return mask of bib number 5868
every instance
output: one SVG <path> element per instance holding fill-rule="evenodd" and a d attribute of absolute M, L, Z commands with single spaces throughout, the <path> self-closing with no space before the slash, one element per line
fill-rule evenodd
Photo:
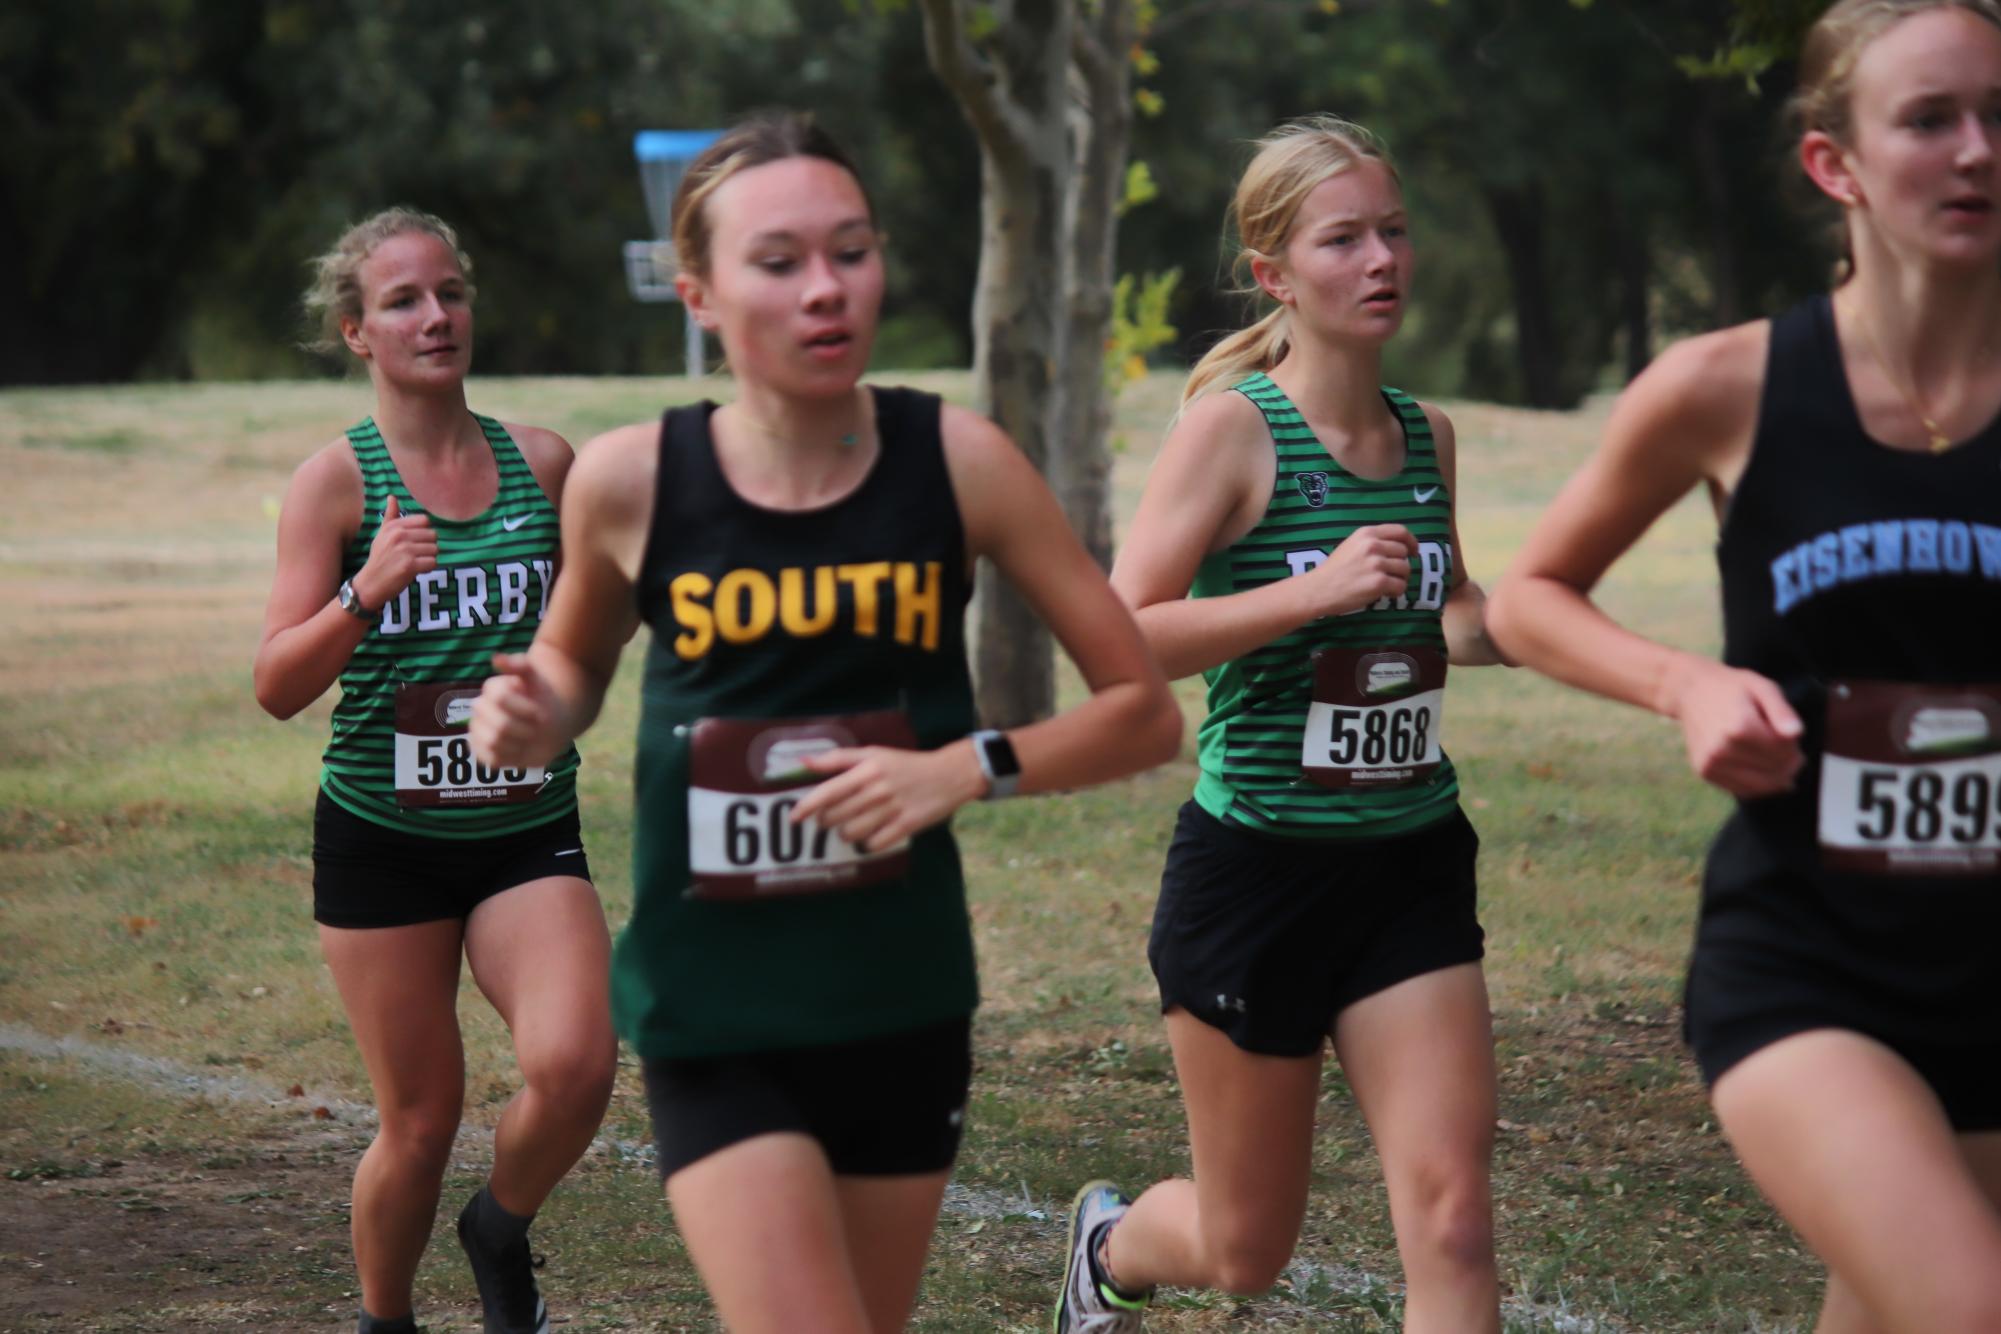
<path fill-rule="evenodd" d="M 1339 766 L 1360 765 L 1406 764 L 1427 756 L 1433 718 L 1430 706 L 1421 704 L 1414 707 L 1374 708 L 1368 709 L 1334 708 L 1329 711 L 1329 759 Z"/>

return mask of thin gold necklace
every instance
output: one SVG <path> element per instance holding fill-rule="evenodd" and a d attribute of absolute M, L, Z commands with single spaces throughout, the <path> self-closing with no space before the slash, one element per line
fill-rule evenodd
<path fill-rule="evenodd" d="M 1908 388 L 1892 373 L 1889 362 L 1882 352 L 1876 338 L 1872 320 L 1858 319 L 1867 345 L 1885 378 L 1904 401 L 1912 413 L 1928 432 L 1930 452 L 1935 455 L 1942 454 L 1952 448 L 1955 443 L 1923 409 L 1913 388 Z"/>
<path fill-rule="evenodd" d="M 862 419 L 856 430 L 843 433 L 836 438 L 843 450 L 851 449 L 859 444 L 865 436 L 873 434 L 873 415 L 865 386 L 856 385 L 857 405 Z M 784 442 L 794 441 L 796 437 L 773 428 L 751 413 L 739 399 L 736 407 L 742 420 L 768 439 Z"/>

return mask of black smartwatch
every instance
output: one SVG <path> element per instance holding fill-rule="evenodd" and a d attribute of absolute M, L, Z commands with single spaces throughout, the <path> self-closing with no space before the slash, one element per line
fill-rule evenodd
<path fill-rule="evenodd" d="M 982 800 L 997 800 L 1015 795 L 1020 779 L 1020 766 L 1007 735 L 999 730 L 986 729 L 974 732 L 970 738 L 978 764 L 989 785 Z"/>

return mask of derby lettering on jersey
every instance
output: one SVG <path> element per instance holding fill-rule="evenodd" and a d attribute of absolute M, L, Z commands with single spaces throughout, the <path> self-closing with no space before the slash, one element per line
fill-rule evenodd
<path fill-rule="evenodd" d="M 534 619 L 539 622 L 546 614 L 549 590 L 555 572 L 553 559 L 499 562 L 491 570 L 481 565 L 442 567 L 419 575 L 383 607 L 376 633 L 396 636 L 413 630 L 427 632 L 519 623 L 529 614 L 531 579 L 539 591 L 534 603 Z"/>
<path fill-rule="evenodd" d="M 1449 543 L 1420 541 L 1414 565 L 1415 597 L 1408 587 L 1405 593 L 1394 598 L 1385 597 L 1370 605 L 1344 614 L 1351 615 L 1363 611 L 1413 610 L 1435 610 L 1441 608 L 1448 593 L 1452 566 L 1452 549 Z M 1302 575 L 1324 563 L 1331 553 L 1316 548 L 1287 551 L 1286 558 L 1291 574 Z"/>
<path fill-rule="evenodd" d="M 1893 575 L 1959 575 L 2001 582 L 2001 527 L 1953 520 L 1910 518 L 1858 523 L 1822 533 L 1787 550 L 1771 562 L 1774 611 L 1780 615 L 1818 594 L 1846 584 Z"/>
<path fill-rule="evenodd" d="M 696 570 L 672 578 L 667 589 L 672 613 L 682 632 L 671 642 L 682 660 L 702 659 L 720 642 L 733 645 L 753 644 L 773 634 L 807 640 L 827 633 L 845 622 L 854 636 L 873 639 L 887 632 L 897 643 L 936 652 L 943 615 L 941 562 L 878 561 L 865 563 L 783 568 L 776 573 L 752 567 L 734 569 L 714 578 Z"/>

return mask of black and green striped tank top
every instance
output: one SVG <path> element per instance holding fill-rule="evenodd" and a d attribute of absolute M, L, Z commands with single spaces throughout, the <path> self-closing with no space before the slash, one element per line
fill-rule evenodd
<path fill-rule="evenodd" d="M 1388 386 L 1381 391 L 1403 425 L 1405 462 L 1396 476 L 1379 481 L 1356 477 L 1331 456 L 1280 388 L 1260 371 L 1231 386 L 1261 409 L 1274 441 L 1278 464 L 1272 495 L 1260 522 L 1234 544 L 1205 558 L 1191 586 L 1191 597 L 1223 596 L 1252 589 L 1314 568 L 1358 527 L 1384 523 L 1404 524 L 1421 545 L 1405 594 L 1346 615 L 1316 619 L 1239 658 L 1208 670 L 1208 715 L 1198 732 L 1199 775 L 1194 798 L 1211 816 L 1259 832 L 1297 838 L 1376 838 L 1408 832 L 1447 816 L 1457 805 L 1458 783 L 1449 758 L 1422 780 L 1402 787 L 1327 789 L 1304 777 L 1301 758 L 1314 682 L 1314 654 L 1324 649 L 1446 649 L 1440 612 L 1452 582 L 1451 497 L 1439 469 L 1430 425 L 1416 400 Z"/>
<path fill-rule="evenodd" d="M 499 483 L 495 501 L 483 514 L 462 521 L 430 515 L 438 540 L 438 564 L 391 599 L 340 675 L 341 696 L 333 711 L 331 739 L 323 755 L 322 788 L 331 799 L 361 818 L 406 832 L 440 838 L 480 838 L 531 828 L 574 810 L 577 752 L 572 747 L 547 767 L 547 782 L 531 801 L 513 804 L 405 808 L 396 797 L 395 764 L 396 700 L 399 685 L 422 683 L 481 683 L 490 673 L 493 653 L 525 651 L 545 613 L 559 553 L 559 516 L 501 422 L 475 415 L 496 459 Z M 365 564 L 390 496 L 396 497 L 402 515 L 424 512 L 403 483 L 377 426 L 368 418 L 345 432 L 363 475 L 363 521 L 342 555 L 342 578 L 352 578 Z"/>

